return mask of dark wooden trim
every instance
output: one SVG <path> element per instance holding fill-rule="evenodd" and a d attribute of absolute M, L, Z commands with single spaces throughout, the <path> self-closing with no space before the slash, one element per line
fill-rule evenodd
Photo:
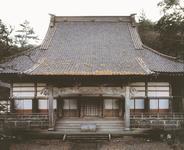
<path fill-rule="evenodd" d="M 15 113 L 15 100 L 12 98 L 10 98 L 10 111 L 11 113 Z"/>
<path fill-rule="evenodd" d="M 32 100 L 32 112 L 34 113 L 38 113 L 39 110 L 38 105 L 38 100 L 39 99 L 35 98 L 33 99 Z"/>
<path fill-rule="evenodd" d="M 80 95 L 78 99 L 77 97 L 77 101 L 78 113 L 78 117 L 81 117 L 81 106 Z"/>
<path fill-rule="evenodd" d="M 15 113 L 15 102 L 13 96 L 13 82 L 11 82 L 10 87 L 10 111 L 11 113 Z"/>
<path fill-rule="evenodd" d="M 146 98 L 144 98 L 144 112 L 149 112 L 150 108 L 150 102 L 148 96 L 148 83 L 146 80 L 145 85 L 145 94 Z M 149 85 L 149 87 L 150 87 L 150 86 Z"/>
<path fill-rule="evenodd" d="M 98 97 L 102 97 L 107 99 L 116 98 L 120 98 L 123 96 L 121 95 L 105 95 L 101 94 L 103 95 L 95 94 L 94 95 L 92 94 L 88 95 L 84 94 L 86 95 L 80 94 L 64 94 L 66 95 L 61 95 L 60 97 L 65 98 L 71 98 L 75 99 L 79 97 L 79 96 L 85 98 L 83 97 L 87 98 Z M 59 97 L 58 96 L 57 97 L 53 97 L 55 98 Z"/>
<path fill-rule="evenodd" d="M 149 98 L 145 98 L 144 101 L 144 110 L 145 112 L 149 112 L 150 108 L 150 102 Z"/>
<path fill-rule="evenodd" d="M 101 97 L 101 114 L 102 112 L 101 117 L 104 117 L 104 98 Z"/>
<path fill-rule="evenodd" d="M 60 117 L 58 118 L 63 117 L 63 105 L 64 103 L 62 98 L 60 97 L 59 97 L 56 99 L 57 103 L 57 116 Z"/>

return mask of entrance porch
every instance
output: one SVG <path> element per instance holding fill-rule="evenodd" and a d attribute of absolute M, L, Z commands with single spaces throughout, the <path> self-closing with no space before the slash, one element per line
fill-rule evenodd
<path fill-rule="evenodd" d="M 122 98 L 109 98 L 97 96 L 79 96 L 77 97 L 57 98 L 57 109 L 54 111 L 57 113 L 57 117 L 60 118 L 66 118 L 66 117 L 70 118 L 74 117 L 85 118 L 99 118 L 114 117 L 118 117 L 123 119 L 124 113 L 125 112 L 124 108 L 124 99 Z"/>
<path fill-rule="evenodd" d="M 55 124 L 53 102 L 54 99 L 57 99 L 57 108 L 55 111 L 57 115 L 58 118 L 67 117 L 85 118 L 89 118 L 92 120 L 97 120 L 93 118 L 101 118 L 112 117 L 121 118 L 122 123 L 125 119 L 125 123 L 124 127 L 129 130 L 130 124 L 130 109 L 129 104 L 130 98 L 129 89 L 128 85 L 125 89 L 121 88 L 95 87 L 88 87 L 72 88 L 60 89 L 49 87 L 48 90 L 48 101 L 49 105 L 48 109 L 49 119 L 49 125 L 50 129 L 48 130 L 54 130 Z M 97 126 L 94 122 L 93 125 L 95 125 L 95 131 L 97 128 Z M 87 126 L 90 126 L 89 122 Z M 81 125 L 81 130 L 82 128 L 82 123 Z"/>
<path fill-rule="evenodd" d="M 116 132 L 123 131 L 125 127 L 124 122 L 124 98 L 119 98 L 96 96 L 76 96 L 74 97 L 67 97 L 63 98 L 59 97 L 57 99 L 57 108 L 55 111 L 57 116 L 57 120 L 54 127 L 55 131 L 61 133 L 84 133 L 88 132 L 93 133 L 107 133 Z"/>
<path fill-rule="evenodd" d="M 120 132 L 124 130 L 124 121 L 122 121 L 122 119 L 117 117 L 103 118 L 96 117 L 84 118 L 79 118 L 75 117 L 75 118 L 70 117 L 72 118 L 66 117 L 68 118 L 62 118 L 57 120 L 55 126 L 55 132 L 59 133 L 68 134 L 73 133 L 77 134 L 84 133 L 101 133 L 105 134 L 112 133 L 116 133 Z"/>

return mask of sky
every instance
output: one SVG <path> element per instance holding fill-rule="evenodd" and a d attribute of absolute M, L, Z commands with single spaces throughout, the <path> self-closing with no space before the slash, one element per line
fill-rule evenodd
<path fill-rule="evenodd" d="M 54 14 L 58 16 L 115 16 L 113 15 L 122 16 L 130 15 L 130 14 L 135 13 L 139 16 L 143 9 L 147 17 L 148 18 L 156 22 L 160 18 L 161 14 L 160 10 L 156 4 L 162 0 L 0 0 L 1 9 L 0 10 L 0 18 L 4 23 L 9 24 L 16 28 L 17 28 L 19 24 L 24 22 L 25 19 L 29 21 L 34 30 L 39 37 L 40 41 L 44 38 L 49 24 L 50 18 L 49 13 Z"/>

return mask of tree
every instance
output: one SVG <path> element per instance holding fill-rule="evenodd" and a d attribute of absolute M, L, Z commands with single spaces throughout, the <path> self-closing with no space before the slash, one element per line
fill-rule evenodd
<path fill-rule="evenodd" d="M 0 59 L 4 56 L 8 55 L 10 51 L 14 46 L 13 39 L 11 36 L 12 36 L 13 29 L 10 25 L 9 27 L 5 25 L 2 21 L 1 19 L 0 22 Z"/>
<path fill-rule="evenodd" d="M 149 46 L 155 49 L 157 49 L 158 41 L 157 42 L 158 33 L 155 32 L 155 22 L 153 22 L 147 18 L 144 12 L 145 11 L 142 11 L 140 16 L 139 19 L 138 25 L 138 29 L 141 39 L 144 44 Z"/>
<path fill-rule="evenodd" d="M 159 5 L 157 6 L 161 7 L 162 11 L 165 13 L 182 12 L 184 12 L 184 5 L 183 7 L 184 4 L 180 1 L 182 0 L 163 0 L 157 4 Z"/>
<path fill-rule="evenodd" d="M 163 0 L 157 5 L 162 8 L 161 9 L 164 15 L 160 18 L 156 26 L 156 30 L 159 32 L 160 36 L 159 35 L 160 45 L 160 49 L 165 50 L 165 52 L 166 52 L 172 55 L 182 55 L 184 52 L 184 8 L 179 0 Z"/>
<path fill-rule="evenodd" d="M 16 44 L 18 44 L 21 48 L 25 49 L 26 48 L 32 47 L 33 45 L 29 43 L 39 40 L 38 39 L 38 38 L 35 34 L 34 30 L 33 29 L 30 25 L 30 23 L 26 20 L 21 24 L 20 25 L 20 29 L 16 31 L 18 33 L 15 36 L 16 40 Z"/>

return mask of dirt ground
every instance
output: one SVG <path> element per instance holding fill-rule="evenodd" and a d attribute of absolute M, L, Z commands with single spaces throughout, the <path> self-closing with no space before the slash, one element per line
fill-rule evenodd
<path fill-rule="evenodd" d="M 11 150 L 184 150 L 184 144 L 179 143 L 171 144 L 173 145 L 166 143 L 168 142 L 156 141 L 152 141 L 140 138 L 126 137 L 127 138 L 122 138 L 114 139 L 110 141 L 93 142 L 93 141 L 86 142 L 82 141 L 68 142 L 64 142 L 61 140 L 31 140 L 23 142 L 11 144 L 10 149 Z"/>

